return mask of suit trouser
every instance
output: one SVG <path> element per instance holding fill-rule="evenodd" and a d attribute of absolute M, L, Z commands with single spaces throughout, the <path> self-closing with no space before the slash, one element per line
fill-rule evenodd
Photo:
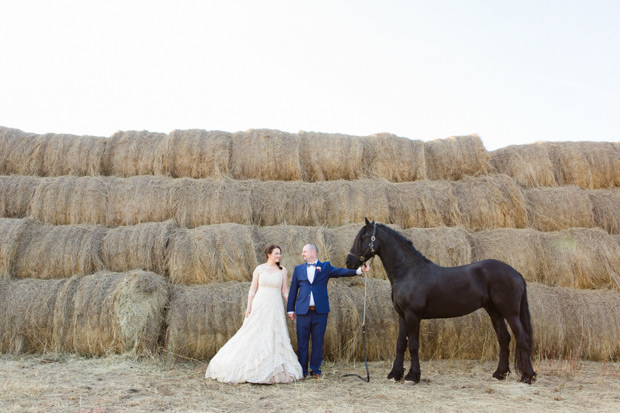
<path fill-rule="evenodd" d="M 302 367 L 304 377 L 308 374 L 308 353 L 310 337 L 312 341 L 312 349 L 310 357 L 310 368 L 313 374 L 321 374 L 320 368 L 322 363 L 323 351 L 323 345 L 324 337 L 327 325 L 328 313 L 321 314 L 316 312 L 316 310 L 310 310 L 307 314 L 301 315 L 297 315 L 297 335 L 298 359 Z"/>

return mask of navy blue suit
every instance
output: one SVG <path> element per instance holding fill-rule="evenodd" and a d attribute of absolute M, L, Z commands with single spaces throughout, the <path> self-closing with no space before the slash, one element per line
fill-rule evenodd
<path fill-rule="evenodd" d="M 287 306 L 287 312 L 295 312 L 297 316 L 297 334 L 298 358 L 302 368 L 304 377 L 308 374 L 308 352 L 310 337 L 312 337 L 312 353 L 310 357 L 310 367 L 313 374 L 321 374 L 320 366 L 322 362 L 324 334 L 326 330 L 328 314 L 330 310 L 327 286 L 330 278 L 343 277 L 349 277 L 357 275 L 356 270 L 332 267 L 329 262 L 321 263 L 319 260 L 312 284 L 309 282 L 306 263 L 295 267 L 290 288 Z M 310 292 L 313 296 L 316 310 L 309 310 L 310 298 Z"/>

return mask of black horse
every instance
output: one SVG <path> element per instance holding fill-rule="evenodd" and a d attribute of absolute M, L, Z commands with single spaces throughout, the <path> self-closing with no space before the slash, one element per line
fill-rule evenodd
<path fill-rule="evenodd" d="M 380 257 L 392 286 L 392 301 L 399 318 L 399 331 L 396 348 L 396 357 L 388 379 L 401 380 L 404 372 L 403 363 L 408 340 L 411 357 L 411 367 L 404 379 L 418 383 L 420 379 L 420 369 L 418 356 L 420 320 L 424 319 L 445 318 L 463 316 L 483 307 L 490 316 L 497 335 L 500 350 L 498 367 L 492 376 L 500 380 L 505 379 L 509 372 L 509 349 L 510 337 L 505 321 L 509 324 L 516 341 L 515 368 L 521 375 L 521 381 L 530 384 L 535 380 L 536 376 L 531 363 L 533 338 L 525 281 L 521 274 L 507 264 L 497 260 L 485 260 L 464 266 L 452 267 L 442 267 L 433 263 L 416 250 L 411 241 L 384 225 L 366 220 L 366 225 L 360 230 L 346 259 L 347 268 L 356 268 L 376 254 Z"/>

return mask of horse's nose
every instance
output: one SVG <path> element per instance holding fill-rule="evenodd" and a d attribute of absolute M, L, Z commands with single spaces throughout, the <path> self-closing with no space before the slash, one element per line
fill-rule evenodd
<path fill-rule="evenodd" d="M 351 255 L 348 255 L 346 258 L 345 263 L 347 268 L 349 269 L 353 269 L 354 267 L 354 265 L 353 260 Z"/>

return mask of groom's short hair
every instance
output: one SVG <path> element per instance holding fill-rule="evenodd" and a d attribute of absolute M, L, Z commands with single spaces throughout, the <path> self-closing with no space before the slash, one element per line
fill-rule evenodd
<path fill-rule="evenodd" d="M 307 244 L 310 249 L 315 251 L 317 254 L 318 256 L 318 249 L 316 245 L 311 243 L 309 244 Z"/>

